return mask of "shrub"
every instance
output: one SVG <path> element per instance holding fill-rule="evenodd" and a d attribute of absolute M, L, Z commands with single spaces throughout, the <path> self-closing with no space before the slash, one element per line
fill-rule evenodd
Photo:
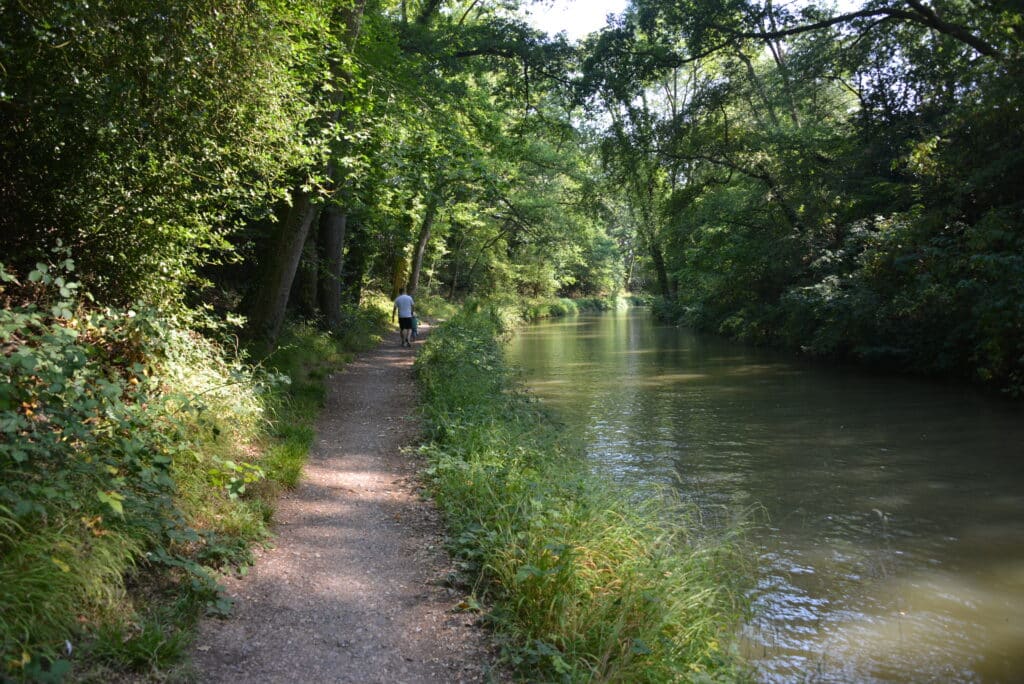
<path fill-rule="evenodd" d="M 167 578 L 172 594 L 219 611 L 225 607 L 210 568 L 247 562 L 251 542 L 265 534 L 265 515 L 258 501 L 245 499 L 249 488 L 264 477 L 251 446 L 266 427 L 265 400 L 276 379 L 226 354 L 221 347 L 145 309 L 98 308 L 71 278 L 75 264 L 69 257 L 56 264 L 39 264 L 22 282 L 0 266 L 4 307 L 0 312 L 0 478 L 0 657 L 9 676 L 34 678 L 55 675 L 70 667 L 66 656 L 83 652 L 108 625 L 134 620 L 132 601 L 125 594 L 126 579 L 138 586 L 151 569 Z"/>

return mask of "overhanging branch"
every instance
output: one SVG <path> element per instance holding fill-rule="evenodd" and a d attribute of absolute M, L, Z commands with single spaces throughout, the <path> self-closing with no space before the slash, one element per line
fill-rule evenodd
<path fill-rule="evenodd" d="M 1005 56 L 994 46 L 971 32 L 966 27 L 943 20 L 932 8 L 917 0 L 906 0 L 910 10 L 893 7 L 866 9 L 839 15 L 808 24 L 770 31 L 734 31 L 724 26 L 716 27 L 724 33 L 737 37 L 771 41 L 851 22 L 858 19 L 883 18 L 900 19 L 930 28 L 970 46 L 980 54 L 1000 60 Z"/>

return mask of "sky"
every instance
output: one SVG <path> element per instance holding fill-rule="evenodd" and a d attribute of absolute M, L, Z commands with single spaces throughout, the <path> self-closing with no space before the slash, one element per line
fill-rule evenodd
<path fill-rule="evenodd" d="M 554 0 L 554 3 L 546 2 L 526 7 L 527 19 L 532 25 L 553 35 L 564 30 L 570 40 L 575 41 L 604 26 L 606 17 L 608 13 L 620 14 L 625 8 L 628 0 Z"/>
<path fill-rule="evenodd" d="M 608 13 L 620 14 L 626 8 L 627 0 L 553 0 L 538 0 L 537 4 L 524 3 L 528 22 L 536 28 L 544 30 L 553 35 L 564 30 L 571 41 L 575 41 L 604 26 L 606 17 Z M 835 0 L 838 11 L 843 12 L 855 11 L 863 5 L 863 0 Z M 810 0 L 797 0 L 793 4 L 798 7 L 804 5 L 811 4 Z M 815 4 L 826 5 L 824 1 Z"/>

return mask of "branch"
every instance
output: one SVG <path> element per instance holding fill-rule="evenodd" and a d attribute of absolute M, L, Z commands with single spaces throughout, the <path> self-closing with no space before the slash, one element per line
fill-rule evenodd
<path fill-rule="evenodd" d="M 458 27 L 462 26 L 470 13 L 475 7 L 478 4 L 479 0 L 474 0 L 465 11 L 462 15 L 457 25 Z"/>
<path fill-rule="evenodd" d="M 817 22 L 771 31 L 733 31 L 723 26 L 716 27 L 724 32 L 736 37 L 758 39 L 770 41 L 817 30 L 863 18 L 874 18 L 878 17 L 900 19 L 930 28 L 954 38 L 976 50 L 979 54 L 999 59 L 1004 57 L 995 47 L 972 33 L 965 27 L 942 20 L 933 9 L 916 0 L 905 0 L 915 11 L 891 7 L 861 10 L 832 17 Z"/>
<path fill-rule="evenodd" d="M 981 54 L 991 57 L 1002 57 L 1001 53 L 993 46 L 970 32 L 963 26 L 947 22 L 940 18 L 933 8 L 927 6 L 917 0 L 906 0 L 908 4 L 916 10 L 924 18 L 921 23 L 958 40 L 972 47 Z"/>
<path fill-rule="evenodd" d="M 459 51 L 452 54 L 456 58 L 464 58 L 478 56 L 494 56 L 508 58 L 517 58 L 519 55 L 513 50 L 501 47 L 492 46 L 490 47 L 483 47 Z"/>
<path fill-rule="evenodd" d="M 798 215 L 785 199 L 781 188 L 771 174 L 764 170 L 752 170 L 728 159 L 715 157 L 708 155 L 696 155 L 692 156 L 670 155 L 675 159 L 687 161 L 703 161 L 713 164 L 723 166 L 764 183 L 777 199 L 780 207 L 792 226 L 799 231 L 803 231 L 803 225 Z"/>

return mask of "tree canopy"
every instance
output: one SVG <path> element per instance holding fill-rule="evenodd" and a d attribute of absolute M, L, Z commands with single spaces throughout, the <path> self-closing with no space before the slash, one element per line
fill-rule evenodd
<path fill-rule="evenodd" d="M 821 355 L 887 363 L 897 368 L 972 377 L 1018 393 L 1024 380 L 1021 152 L 1022 14 L 1011 2 L 871 0 L 847 12 L 811 2 L 799 8 L 754 0 L 640 1 L 578 45 L 538 32 L 523 21 L 513 0 L 311 0 L 242 4 L 211 0 L 178 3 L 109 1 L 93 4 L 22 2 L 5 6 L 0 22 L 0 115 L 6 134 L 0 152 L 0 234 L 8 270 L 25 275 L 59 242 L 71 248 L 84 280 L 110 302 L 143 301 L 174 308 L 205 302 L 248 316 L 250 336 L 272 346 L 286 315 L 312 317 L 331 330 L 343 326 L 342 311 L 368 288 L 391 293 L 399 287 L 450 297 L 497 291 L 527 296 L 612 294 L 626 287 L 662 296 L 664 312 L 702 328 Z"/>
<path fill-rule="evenodd" d="M 604 136 L 608 168 L 623 177 L 633 210 L 656 218 L 637 228 L 648 247 L 647 268 L 680 317 L 697 326 L 754 341 L 780 343 L 815 354 L 882 362 L 899 369 L 973 377 L 1017 393 L 1021 392 L 1024 328 L 1020 178 L 1024 178 L 1021 140 L 1022 14 L 1009 3 L 874 1 L 846 14 L 809 4 L 798 11 L 764 2 L 675 3 L 637 0 L 621 22 L 590 38 L 580 81 L 580 100 L 609 117 Z"/>

